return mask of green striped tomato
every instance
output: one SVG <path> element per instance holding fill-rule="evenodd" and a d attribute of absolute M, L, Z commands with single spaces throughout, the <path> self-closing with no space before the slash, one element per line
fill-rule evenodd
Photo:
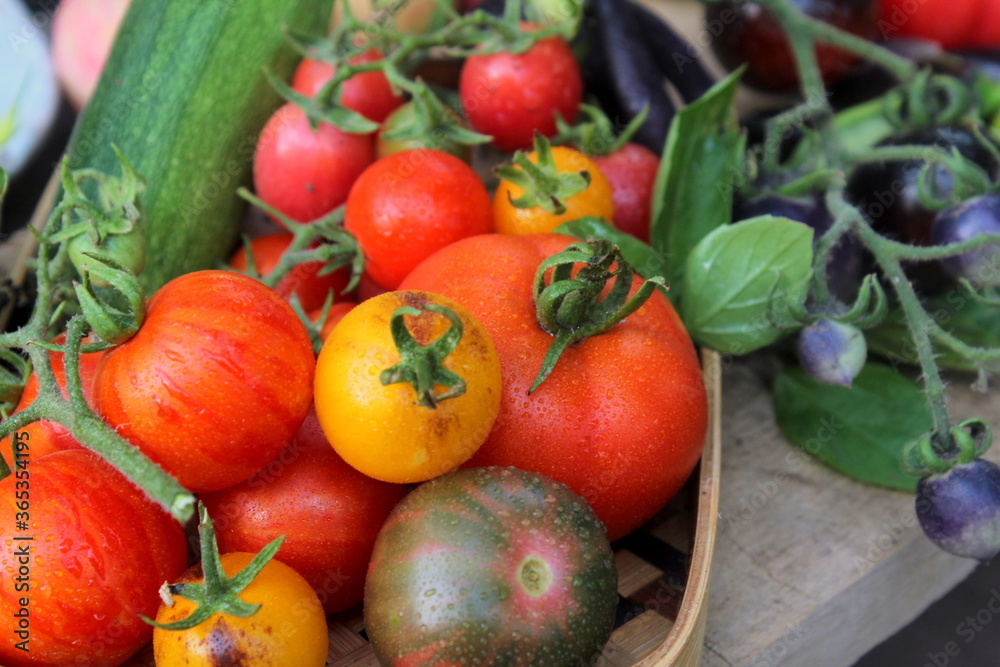
<path fill-rule="evenodd" d="M 461 469 L 423 484 L 399 503 L 379 533 L 369 567 L 364 604 L 365 624 L 369 638 L 381 665 L 454 666 L 505 665 L 557 667 L 591 664 L 611 635 L 617 601 L 617 576 L 611 549 L 603 527 L 585 501 L 565 486 L 546 477 L 512 468 L 491 467 Z"/>

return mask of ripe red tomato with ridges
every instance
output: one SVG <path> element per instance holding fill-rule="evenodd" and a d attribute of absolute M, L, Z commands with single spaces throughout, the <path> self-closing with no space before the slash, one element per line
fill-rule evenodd
<path fill-rule="evenodd" d="M 77 449 L 83 447 L 64 425 L 44 419 L 27 425 L 19 431 L 30 441 L 32 458 L 36 460 L 46 454 L 67 449 Z M 93 379 L 98 364 L 104 351 L 82 354 L 79 361 L 82 386 L 85 398 L 90 402 L 92 393 Z M 11 414 L 15 414 L 27 408 L 39 395 L 39 385 L 37 373 L 33 371 L 28 377 L 17 405 Z M 66 374 L 63 354 L 50 352 L 49 357 L 54 377 L 63 395 L 68 397 L 66 391 Z M 13 469 L 13 463 L 10 459 L 11 453 L 11 435 L 0 440 L 0 458 L 4 459 Z M 61 335 L 54 341 L 63 344 L 65 337 Z"/>
<path fill-rule="evenodd" d="M 649 520 L 682 486 L 699 459 L 707 426 L 707 399 L 698 357 L 682 322 L 665 296 L 657 290 L 641 308 L 606 332 L 567 347 L 551 374 L 532 395 L 528 393 L 554 337 L 538 325 L 532 289 L 538 264 L 578 239 L 556 234 L 520 235 L 490 234 L 461 240 L 436 253 L 413 271 L 399 288 L 431 291 L 461 302 L 480 320 L 497 345 L 503 380 L 500 414 L 488 438 L 465 466 L 513 466 L 543 474 L 566 484 L 590 503 L 614 541 Z M 641 280 L 636 276 L 632 288 L 634 292 Z"/>
<path fill-rule="evenodd" d="M 147 318 L 134 337 L 106 353 L 98 367 L 94 382 L 95 407 L 100 415 L 126 438 L 193 492 L 219 490 L 246 479 L 279 454 L 299 428 L 311 405 L 315 357 L 307 331 L 290 306 L 270 288 L 247 276 L 226 270 L 207 270 L 181 275 L 157 291 L 147 303 Z"/>
<path fill-rule="evenodd" d="M 186 568 L 187 546 L 182 526 L 120 473 L 88 449 L 55 452 L 28 463 L 30 516 L 26 530 L 17 529 L 17 493 L 24 491 L 25 476 L 11 475 L 0 482 L 0 591 L 0 609 L 6 629 L 0 642 L 0 663 L 8 667 L 86 664 L 90 667 L 116 667 L 150 640 L 154 629 L 139 618 L 139 613 L 152 617 L 160 604 L 158 589 L 166 581 L 173 581 Z M 14 631 L 20 624 L 17 615 L 20 609 L 27 609 L 27 652 L 14 647 L 22 638 Z M 30 545 L 28 554 L 22 557 L 23 545 Z M 16 540 L 27 535 L 33 538 L 30 542 Z M 14 578 L 21 571 L 25 579 Z"/>

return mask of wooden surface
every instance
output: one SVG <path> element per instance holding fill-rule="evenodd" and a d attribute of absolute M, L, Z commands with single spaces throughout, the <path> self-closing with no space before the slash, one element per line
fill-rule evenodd
<path fill-rule="evenodd" d="M 862 485 L 834 472 L 787 443 L 778 432 L 763 376 L 746 363 L 729 364 L 723 375 L 723 441 L 719 527 L 714 559 L 703 665 L 708 667 L 793 665 L 831 667 L 848 666 L 899 629 L 972 572 L 976 562 L 944 554 L 928 541 L 917 524 L 911 495 Z M 954 416 L 978 415 L 1000 425 L 1000 402 L 995 395 L 976 394 L 968 388 L 971 378 L 959 376 L 950 383 Z M 994 448 L 987 457 L 1000 462 L 1000 448 Z"/>

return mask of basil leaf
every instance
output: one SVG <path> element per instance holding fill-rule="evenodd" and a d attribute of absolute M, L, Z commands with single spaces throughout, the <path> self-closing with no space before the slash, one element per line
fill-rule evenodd
<path fill-rule="evenodd" d="M 927 298 L 924 303 L 925 310 L 945 329 L 972 346 L 987 348 L 1000 347 L 1000 308 L 977 299 L 961 288 L 956 288 L 948 292 Z M 865 332 L 870 351 L 884 357 L 894 366 L 901 364 L 918 365 L 916 350 L 901 310 L 893 309 L 879 325 Z M 936 362 L 943 367 L 958 370 L 974 372 L 978 370 L 1000 371 L 1000 362 L 994 361 L 983 366 L 976 364 L 942 345 L 934 344 Z"/>
<path fill-rule="evenodd" d="M 918 480 L 904 471 L 902 455 L 903 446 L 932 429 L 932 417 L 921 389 L 915 382 L 895 372 L 886 365 L 870 363 L 858 374 L 851 388 L 822 384 L 814 380 L 801 368 L 793 367 L 779 374 L 773 387 L 773 399 L 778 425 L 785 436 L 794 444 L 841 473 L 868 484 L 904 491 L 914 491 Z"/>
<path fill-rule="evenodd" d="M 651 243 L 668 261 L 667 279 L 675 288 L 681 286 L 684 260 L 695 245 L 712 230 L 731 221 L 733 189 L 743 164 L 745 138 L 739 127 L 732 103 L 742 70 L 738 70 L 716 84 L 704 95 L 678 112 L 671 124 L 656 179 L 652 199 L 651 226 Z M 671 289 L 672 298 L 676 300 L 678 291 Z"/>
<path fill-rule="evenodd" d="M 690 334 L 699 343 L 725 353 L 744 354 L 774 342 L 789 328 L 795 326 L 789 316 L 804 306 L 812 271 L 812 229 L 805 224 L 774 216 L 761 216 L 716 229 L 699 242 L 687 258 L 680 311 Z"/>
<path fill-rule="evenodd" d="M 665 277 L 667 273 L 667 267 L 662 257 L 655 249 L 633 236 L 614 227 L 606 221 L 598 217 L 586 217 L 564 223 L 556 228 L 556 232 L 574 236 L 581 239 L 596 238 L 607 239 L 618 246 L 626 260 L 638 274 L 645 278 L 660 277 Z"/>

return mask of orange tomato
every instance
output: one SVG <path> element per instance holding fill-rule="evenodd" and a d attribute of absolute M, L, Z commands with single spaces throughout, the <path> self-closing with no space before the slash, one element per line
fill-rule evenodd
<path fill-rule="evenodd" d="M 591 180 L 587 188 L 564 199 L 565 210 L 560 213 L 553 213 L 540 206 L 520 208 L 512 203 L 526 192 L 523 188 L 505 179 L 499 182 L 493 201 L 495 231 L 505 234 L 530 234 L 551 232 L 562 223 L 589 216 L 601 217 L 610 222 L 614 215 L 614 209 L 611 184 L 601 170 L 593 160 L 577 150 L 562 146 L 555 146 L 550 149 L 556 169 L 559 173 L 587 172 Z M 537 152 L 532 150 L 526 157 L 533 163 L 538 163 Z"/>
<path fill-rule="evenodd" d="M 421 482 L 454 469 L 472 456 L 487 436 L 499 411 L 501 388 L 500 363 L 493 342 L 480 323 L 462 305 L 438 295 L 414 291 L 385 293 L 360 303 L 341 320 L 326 339 L 317 361 L 315 381 L 315 405 L 321 426 L 332 446 L 349 465 L 370 476 L 387 482 L 406 483 Z M 383 385 L 380 375 L 398 364 L 403 358 L 393 338 L 390 324 L 396 311 L 403 306 L 417 309 L 421 314 L 402 317 L 408 331 L 419 347 L 434 345 L 456 325 L 443 314 L 428 309 L 438 306 L 449 308 L 462 326 L 462 335 L 455 348 L 439 359 L 444 370 L 460 377 L 465 383 L 464 394 L 437 401 L 435 408 L 420 404 L 414 385 L 402 381 Z M 447 390 L 436 383 L 432 392 L 439 396 Z"/>

